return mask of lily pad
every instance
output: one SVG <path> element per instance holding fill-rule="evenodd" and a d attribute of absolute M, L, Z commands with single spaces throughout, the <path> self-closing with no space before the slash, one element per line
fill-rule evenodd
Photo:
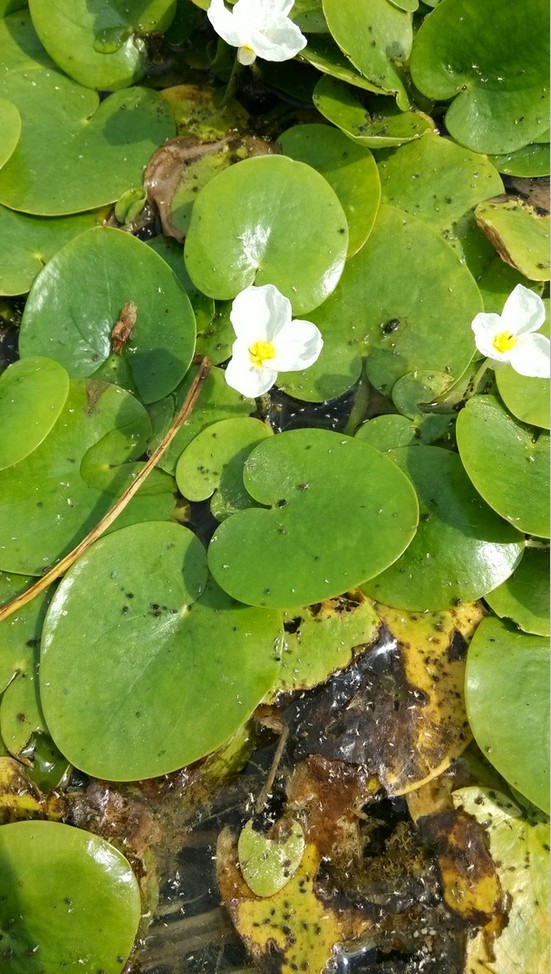
<path fill-rule="evenodd" d="M 183 496 L 191 501 L 201 501 L 211 497 L 211 510 L 214 516 L 220 520 L 238 511 L 255 505 L 243 485 L 243 469 L 245 461 L 254 447 L 272 433 L 271 428 L 260 420 L 248 417 L 231 420 L 223 420 L 208 427 L 199 433 L 185 449 L 176 467 L 176 481 Z"/>
<path fill-rule="evenodd" d="M 173 86 L 163 89 L 160 93 L 162 98 L 170 107 L 176 122 L 179 135 L 188 135 L 195 136 L 202 142 L 213 142 L 224 138 L 229 134 L 247 127 L 249 116 L 245 108 L 233 98 L 221 104 L 218 90 L 213 86 L 203 83 L 201 85 L 187 84 Z"/>
<path fill-rule="evenodd" d="M 62 247 L 76 236 L 100 223 L 105 215 L 105 211 L 100 211 L 46 219 L 14 211 L 0 205 L 0 294 L 9 296 L 23 294 L 29 291 L 34 280 L 43 267 Z"/>
<path fill-rule="evenodd" d="M 342 272 L 348 246 L 348 229 L 345 215 L 336 195 L 325 179 L 308 165 L 280 156 L 265 156 L 243 161 L 218 174 L 199 193 L 195 202 L 185 248 L 186 265 L 192 281 L 208 296 L 224 300 L 231 299 L 250 284 L 274 283 L 291 301 L 295 313 L 302 313 L 318 306 L 335 288 Z M 316 248 L 310 247 L 315 238 Z"/>
<path fill-rule="evenodd" d="M 433 133 L 428 133 L 421 138 L 395 149 L 382 152 L 378 159 L 383 202 L 400 208 L 423 220 L 436 230 L 465 258 L 475 278 L 488 261 L 491 251 L 473 216 L 473 207 L 482 201 L 503 192 L 503 183 L 498 173 L 485 157 L 467 150 L 451 141 Z"/>
<path fill-rule="evenodd" d="M 298 55 L 299 60 L 305 61 L 323 73 L 368 91 L 380 94 L 382 90 L 380 86 L 369 81 L 358 71 L 354 67 L 351 62 L 339 48 L 330 34 L 326 33 L 308 37 L 308 44 Z"/>
<path fill-rule="evenodd" d="M 501 618 L 510 619 L 525 632 L 542 636 L 550 636 L 549 610 L 550 596 L 549 555 L 548 551 L 535 548 L 527 548 L 520 563 L 510 577 L 497 588 L 486 596 L 486 600 L 495 613 Z"/>
<path fill-rule="evenodd" d="M 15 103 L 21 115 L 22 129 L 19 141 L 9 160 L 0 170 L 0 202 L 16 210 L 43 215 L 60 215 L 94 209 L 115 201 L 129 188 L 140 184 L 144 166 L 157 146 L 174 133 L 174 122 L 168 105 L 153 91 L 136 87 L 115 93 L 101 102 L 97 93 L 78 85 L 56 70 L 37 40 L 27 12 L 20 12 L 0 21 L 0 41 L 5 69 L 0 84 L 0 96 Z"/>
<path fill-rule="evenodd" d="M 353 657 L 355 650 L 373 642 L 380 627 L 380 621 L 371 602 L 358 590 L 348 595 L 303 608 L 291 609 L 284 613 L 285 642 L 279 676 L 273 692 L 310 689 L 325 682 L 333 671 L 347 667 Z"/>
<path fill-rule="evenodd" d="M 388 605 L 403 609 L 423 611 L 449 608 L 459 602 L 470 602 L 485 595 L 510 576 L 522 555 L 525 541 L 518 532 L 503 522 L 477 495 L 464 471 L 457 455 L 439 447 L 415 446 L 392 451 L 392 458 L 411 480 L 417 492 L 420 508 L 420 521 L 416 536 L 402 557 L 383 573 L 361 586 L 367 595 Z"/>
<path fill-rule="evenodd" d="M 549 400 L 550 390 L 549 379 L 522 376 L 509 365 L 496 371 L 496 382 L 499 393 L 507 409 L 518 419 L 525 423 L 548 430 L 550 426 L 550 415 Z M 547 320 L 539 331 L 549 338 L 549 301 L 545 299 L 547 314 Z"/>
<path fill-rule="evenodd" d="M 30 0 L 29 6 L 34 28 L 46 50 L 59 67 L 83 86 L 109 91 L 128 86 L 142 77 L 147 67 L 147 52 L 145 38 L 153 32 L 163 32 L 169 27 L 176 10 L 176 0 L 147 0 L 136 6 L 106 3 L 102 0 Z"/>
<path fill-rule="evenodd" d="M 193 533 L 179 525 L 152 522 L 119 530 L 96 543 L 67 574 L 56 593 L 45 622 L 41 661 L 42 701 L 49 729 L 57 746 L 74 765 L 95 776 L 112 780 L 129 780 L 160 775 L 190 763 L 219 747 L 243 724 L 274 682 L 279 664 L 276 655 L 280 618 L 277 613 L 254 610 L 237 605 L 208 580 L 204 548 Z M 91 645 L 82 640 L 82 632 L 90 633 Z"/>
<path fill-rule="evenodd" d="M 507 902 L 507 922 L 497 935 L 489 937 L 486 929 L 467 939 L 466 970 L 487 972 L 491 974 L 515 974 L 522 971 L 529 971 L 533 974 L 546 974 L 549 969 L 549 827 L 547 821 L 530 821 L 522 814 L 521 809 L 505 796 L 494 789 L 472 787 L 456 790 L 452 796 L 455 805 L 462 808 L 486 829 L 490 853 L 495 863 L 503 892 Z"/>
<path fill-rule="evenodd" d="M 383 414 L 367 421 L 356 431 L 355 437 L 363 442 L 369 443 L 374 447 L 384 452 L 400 447 L 414 445 L 420 441 L 418 431 L 413 422 L 406 417 L 398 414 Z"/>
<path fill-rule="evenodd" d="M 549 433 L 522 423 L 509 414 L 497 398 L 490 395 L 472 397 L 458 415 L 456 427 L 457 443 L 462 462 L 468 475 L 476 489 L 490 506 L 519 530 L 540 537 L 549 538 Z"/>
<path fill-rule="evenodd" d="M 131 949 L 138 927 L 141 909 L 139 887 L 128 862 L 120 852 L 103 839 L 82 829 L 47 821 L 22 821 L 0 827 L 0 925 L 3 930 L 4 974 L 41 974 L 65 968 L 77 970 L 83 965 L 89 972 L 102 970 L 106 974 L 120 974 Z"/>
<path fill-rule="evenodd" d="M 486 757 L 511 786 L 549 815 L 549 647 L 546 639 L 518 632 L 496 618 L 487 618 L 481 623 L 470 645 L 467 658 L 465 693 L 468 718 L 475 739 Z"/>
<path fill-rule="evenodd" d="M 522 4 L 503 4 L 501 0 L 464 0 L 459 7 L 457 0 L 442 0 L 423 22 L 416 36 L 411 57 L 411 70 L 414 83 L 423 94 L 434 99 L 453 100 L 445 118 L 447 130 L 456 141 L 479 153 L 502 154 L 517 150 L 534 141 L 547 130 L 549 122 L 548 53 L 548 8 L 545 0 L 527 0 Z"/>
<path fill-rule="evenodd" d="M 490 156 L 489 160 L 500 173 L 522 177 L 535 177 L 548 176 L 550 172 L 550 149 L 549 144 L 542 144 L 534 143 L 523 147 L 513 152 L 501 155 Z"/>
<path fill-rule="evenodd" d="M 0 168 L 6 163 L 15 149 L 21 133 L 21 118 L 17 107 L 10 101 L 0 98 Z"/>
<path fill-rule="evenodd" d="M 54 426 L 64 406 L 69 390 L 69 378 L 64 368 L 56 362 L 49 359 L 35 357 L 13 363 L 0 377 L 0 426 L 2 433 L 0 444 L 0 470 L 17 463 L 38 447 Z"/>
<path fill-rule="evenodd" d="M 321 114 L 340 129 L 352 140 L 363 146 L 375 149 L 398 145 L 419 138 L 426 133 L 434 131 L 434 123 L 430 117 L 417 110 L 401 110 L 390 104 L 384 96 L 374 96 L 360 100 L 359 95 L 342 82 L 330 77 L 324 77 L 318 82 L 314 91 L 313 100 L 316 107 Z"/>
<path fill-rule="evenodd" d="M 373 226 L 380 201 L 380 184 L 376 165 L 372 154 L 365 148 L 352 145 L 349 139 L 335 128 L 318 124 L 296 125 L 279 136 L 278 141 L 284 154 L 298 161 L 303 162 L 318 170 L 327 180 L 340 200 L 347 218 L 349 229 L 349 242 L 347 256 L 351 256 L 363 246 Z"/>
<path fill-rule="evenodd" d="M 411 541 L 417 526 L 417 504 L 412 485 L 387 457 L 365 443 L 323 429 L 304 429 L 285 432 L 266 440 L 254 449 L 245 464 L 244 485 L 253 499 L 270 509 L 253 508 L 228 517 L 216 530 L 208 550 L 209 566 L 217 582 L 233 597 L 247 604 L 287 608 L 300 604 L 306 605 L 338 595 L 376 574 L 396 559 Z M 346 488 L 344 500 L 333 490 L 335 469 Z"/>
<path fill-rule="evenodd" d="M 550 277 L 549 246 L 549 235 L 550 219 L 549 214 L 542 215 L 532 206 L 518 198 L 505 198 L 501 200 L 491 200 L 478 206 L 474 212 L 478 224 L 495 247 L 502 259 L 530 280 L 539 281 L 547 281 Z"/>
<path fill-rule="evenodd" d="M 264 836 L 254 828 L 253 820 L 249 820 L 240 833 L 238 843 L 238 854 L 240 870 L 247 885 L 254 894 L 262 897 L 271 896 L 286 885 L 297 870 L 303 855 L 305 847 L 304 833 L 299 822 L 291 821 L 287 830 L 288 835 L 282 835 L 281 839 Z M 282 826 L 281 821 L 277 826 Z"/>
<path fill-rule="evenodd" d="M 254 400 L 245 398 L 226 384 L 223 370 L 213 367 L 203 387 L 199 400 L 190 417 L 181 427 L 160 461 L 159 467 L 169 473 L 174 475 L 178 461 L 184 450 L 197 434 L 210 425 L 221 420 L 236 419 L 247 416 L 256 410 Z M 155 432 L 150 444 L 150 449 L 155 447 L 167 431 L 177 411 L 181 406 L 197 372 L 197 368 L 192 366 L 183 382 L 173 395 L 148 408 Z"/>
<path fill-rule="evenodd" d="M 89 448 L 112 430 L 120 430 L 118 463 L 136 458 L 143 452 L 151 427 L 144 407 L 133 397 L 116 386 L 97 381 L 76 380 L 71 382 L 68 397 L 56 423 L 44 441 L 30 454 L 18 463 L 0 473 L 0 569 L 9 572 L 38 575 L 70 550 L 100 519 L 113 504 L 112 494 L 88 486 L 80 471 L 80 463 Z M 111 476 L 118 479 L 119 474 L 116 466 Z"/>
<path fill-rule="evenodd" d="M 473 277 L 446 242 L 422 222 L 397 209 L 381 205 L 372 231 L 364 247 L 347 262 L 342 278 L 334 294 L 310 316 L 323 334 L 324 347 L 318 361 L 304 373 L 279 374 L 278 386 L 297 398 L 313 401 L 332 398 L 349 389 L 360 376 L 363 356 L 367 356 L 366 367 L 369 380 L 381 393 L 388 394 L 400 376 L 415 370 L 435 370 L 456 378 L 464 371 L 473 355 L 474 345 L 470 323 L 483 304 Z"/>
<path fill-rule="evenodd" d="M 25 307 L 20 333 L 19 346 L 21 357 L 44 354 L 63 364 L 72 378 L 90 376 L 114 353 L 125 358 L 140 397 L 146 403 L 163 398 L 174 390 L 188 370 L 195 349 L 195 319 L 188 297 L 167 263 L 134 236 L 119 230 L 98 227 L 80 235 L 64 247 L 48 264 L 35 281 Z M 124 315 L 131 305 L 134 322 L 125 322 Z M 75 281 L 80 281 L 82 285 L 75 289 Z"/>
<path fill-rule="evenodd" d="M 323 0 L 323 8 L 329 31 L 341 49 L 359 71 L 371 82 L 390 94 L 395 94 L 399 109 L 406 110 L 409 104 L 401 68 L 409 56 L 412 44 L 412 24 L 411 15 L 399 9 L 387 0 L 371 0 L 368 5 L 360 5 L 354 0 Z"/>

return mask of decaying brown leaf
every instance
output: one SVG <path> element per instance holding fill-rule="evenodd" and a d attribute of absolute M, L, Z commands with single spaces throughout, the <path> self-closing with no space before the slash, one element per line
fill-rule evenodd
<path fill-rule="evenodd" d="M 119 318 L 113 327 L 111 334 L 112 351 L 116 354 L 120 354 L 123 349 L 131 339 L 136 323 L 137 317 L 137 305 L 132 301 L 128 301 L 121 310 Z"/>

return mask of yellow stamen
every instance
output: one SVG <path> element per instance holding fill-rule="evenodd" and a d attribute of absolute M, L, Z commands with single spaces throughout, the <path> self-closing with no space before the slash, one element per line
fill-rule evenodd
<path fill-rule="evenodd" d="M 500 353 L 504 353 L 509 351 L 518 345 L 518 339 L 509 331 L 503 331 L 503 332 L 496 334 L 493 339 L 492 344 L 495 350 Z"/>
<path fill-rule="evenodd" d="M 276 354 L 275 346 L 271 342 L 260 340 L 251 345 L 248 350 L 250 358 L 252 364 L 258 367 L 263 367 L 266 360 L 269 360 L 275 358 Z"/>

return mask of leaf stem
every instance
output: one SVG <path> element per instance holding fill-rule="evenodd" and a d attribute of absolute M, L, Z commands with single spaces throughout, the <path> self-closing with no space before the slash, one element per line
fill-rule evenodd
<path fill-rule="evenodd" d="M 183 424 L 190 417 L 211 369 L 211 364 L 207 357 L 201 359 L 198 371 L 179 411 L 168 431 L 132 483 L 117 500 L 113 506 L 81 542 L 56 565 L 35 583 L 0 610 L 0 622 L 7 618 L 27 604 L 40 594 L 54 581 L 65 573 L 111 525 L 137 492 L 169 446 Z"/>

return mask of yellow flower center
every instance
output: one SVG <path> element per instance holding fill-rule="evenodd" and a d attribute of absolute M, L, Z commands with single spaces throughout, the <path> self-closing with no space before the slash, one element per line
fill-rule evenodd
<path fill-rule="evenodd" d="M 500 353 L 504 353 L 509 351 L 518 345 L 518 339 L 509 331 L 504 331 L 495 335 L 492 343 L 495 350 Z"/>
<path fill-rule="evenodd" d="M 238 47 L 237 58 L 238 62 L 243 65 L 248 66 L 252 64 L 256 59 L 256 54 L 254 50 L 250 47 L 246 45 Z"/>
<path fill-rule="evenodd" d="M 263 367 L 266 360 L 269 360 L 275 358 L 276 354 L 275 346 L 271 342 L 260 340 L 251 345 L 248 350 L 250 358 L 252 364 L 258 367 Z"/>

